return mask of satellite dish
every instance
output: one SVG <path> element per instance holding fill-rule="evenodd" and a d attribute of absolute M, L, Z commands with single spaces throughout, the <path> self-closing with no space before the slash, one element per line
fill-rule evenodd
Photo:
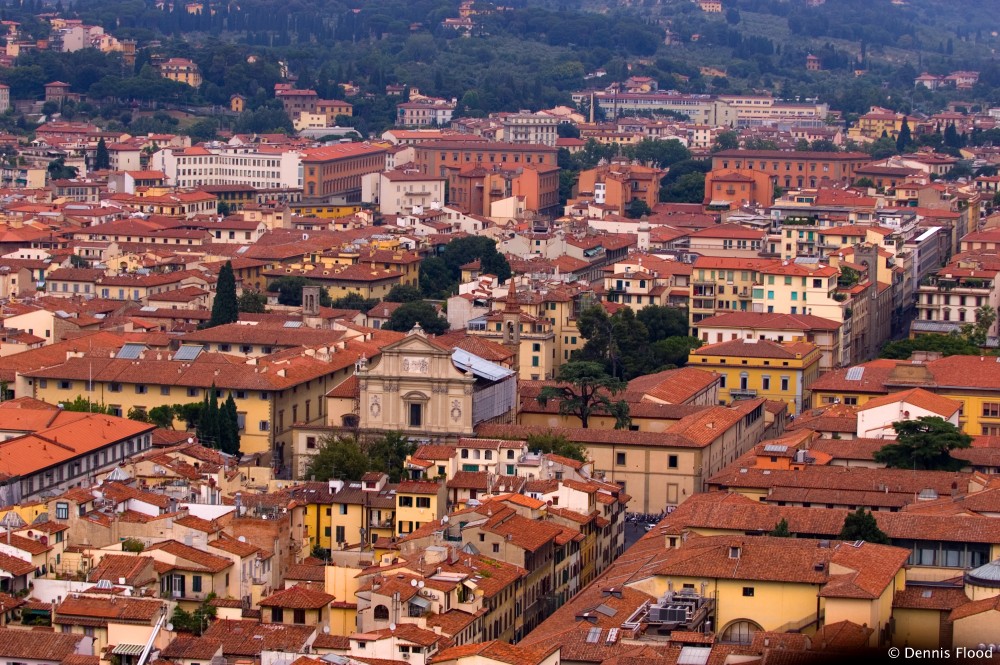
<path fill-rule="evenodd" d="M 323 629 L 322 628 L 324 634 L 328 634 L 330 633 L 330 629 L 329 626 L 324 626 Z"/>
<path fill-rule="evenodd" d="M 166 629 L 168 632 L 172 632 L 174 631 L 174 627 L 172 623 L 167 623 L 166 625 Z"/>
<path fill-rule="evenodd" d="M 188 437 L 187 442 L 189 444 L 193 444 L 195 441 L 196 440 L 192 437 Z"/>
<path fill-rule="evenodd" d="M 418 582 L 416 579 L 412 579 L 411 581 L 411 585 L 412 587 L 416 587 L 418 586 Z"/>
<path fill-rule="evenodd" d="M 443 524 L 447 524 L 449 520 L 449 517 L 446 515 L 441 518 L 441 523 Z"/>
<path fill-rule="evenodd" d="M 419 581 L 418 586 L 418 588 L 424 588 L 425 584 L 424 581 Z"/>
<path fill-rule="evenodd" d="M 396 627 L 396 624 L 394 623 L 390 623 L 389 627 L 390 631 L 395 631 Z"/>
<path fill-rule="evenodd" d="M 238 542 L 244 543 L 248 541 L 247 540 L 245 536 L 242 535 L 238 537 Z"/>

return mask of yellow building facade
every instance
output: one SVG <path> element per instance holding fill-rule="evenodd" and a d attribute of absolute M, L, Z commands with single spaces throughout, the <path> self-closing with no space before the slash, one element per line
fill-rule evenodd
<path fill-rule="evenodd" d="M 720 374 L 719 401 L 727 404 L 737 399 L 758 398 L 786 402 L 792 414 L 799 414 L 812 403 L 809 388 L 819 375 L 821 352 L 816 345 L 805 342 L 780 343 L 757 339 L 738 339 L 707 345 L 694 350 L 689 354 L 689 365 Z"/>

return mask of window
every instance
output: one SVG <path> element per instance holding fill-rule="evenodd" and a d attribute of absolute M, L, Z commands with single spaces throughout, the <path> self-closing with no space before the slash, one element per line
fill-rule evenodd
<path fill-rule="evenodd" d="M 413 497 L 409 496 L 399 496 L 398 499 L 400 507 L 413 507 Z"/>
<path fill-rule="evenodd" d="M 668 468 L 674 468 L 674 469 L 678 468 L 678 455 L 668 455 Z"/>
<path fill-rule="evenodd" d="M 64 390 L 68 390 L 72 388 L 72 382 L 70 381 L 64 380 L 60 380 L 59 383 L 59 388 Z"/>
<path fill-rule="evenodd" d="M 339 511 L 338 511 L 340 515 L 347 515 L 348 513 L 348 507 L 346 503 L 344 504 L 340 504 L 338 505 L 339 509 Z M 374 486 L 373 482 L 370 486 Z"/>
<path fill-rule="evenodd" d="M 745 597 L 754 597 L 754 587 L 743 587 L 742 590 L 742 595 Z"/>
<path fill-rule="evenodd" d="M 500 547 L 499 543 L 493 543 L 492 545 L 492 549 L 493 553 L 499 553 L 500 551 Z"/>
<path fill-rule="evenodd" d="M 162 396 L 169 396 L 170 394 L 170 386 L 161 386 L 160 391 Z"/>
<path fill-rule="evenodd" d="M 283 622 L 283 608 L 277 607 L 271 607 L 271 623 L 279 623 Z"/>
<path fill-rule="evenodd" d="M 411 427 L 422 427 L 422 404 L 418 403 L 410 403 L 408 410 L 408 425 Z"/>
<path fill-rule="evenodd" d="M 270 431 L 270 425 L 269 421 L 265 420 L 261 420 L 259 423 L 259 431 L 264 432 Z"/>
<path fill-rule="evenodd" d="M 192 592 L 202 592 L 202 575 L 192 575 Z"/>
<path fill-rule="evenodd" d="M 345 527 L 343 526 L 336 526 L 335 529 L 335 541 L 338 543 L 346 542 Z"/>
<path fill-rule="evenodd" d="M 306 436 L 306 449 L 315 449 L 317 444 L 317 440 L 315 436 Z"/>
<path fill-rule="evenodd" d="M 789 389 L 789 377 L 785 376 L 781 376 L 781 390 L 784 391 L 788 391 Z"/>
<path fill-rule="evenodd" d="M 306 623 L 306 611 L 303 609 L 293 609 L 293 623 L 302 625 Z"/>
<path fill-rule="evenodd" d="M 762 629 L 758 625 L 753 622 L 746 620 L 741 620 L 732 623 L 724 630 L 721 637 L 721 641 L 726 642 L 744 644 L 748 644 L 752 641 L 754 633 Z"/>
<path fill-rule="evenodd" d="M 69 508 L 68 503 L 64 502 L 58 502 L 56 505 L 56 519 L 68 519 L 69 513 Z"/>
<path fill-rule="evenodd" d="M 144 384 L 136 384 L 135 386 L 135 390 L 136 394 L 147 394 L 148 390 L 147 386 Z"/>
<path fill-rule="evenodd" d="M 1000 417 L 1000 403 L 992 402 L 984 402 L 982 408 L 982 417 L 992 418 L 996 418 Z"/>
<path fill-rule="evenodd" d="M 416 508 L 430 508 L 430 497 L 416 497 Z"/>
<path fill-rule="evenodd" d="M 761 382 L 762 390 L 766 391 L 770 389 L 770 382 L 771 380 L 769 375 L 763 375 Z"/>
<path fill-rule="evenodd" d="M 109 385 L 109 392 L 121 392 L 122 388 L 121 384 L 116 382 L 111 382 Z"/>
<path fill-rule="evenodd" d="M 622 452 L 618 452 L 616 455 L 616 466 L 622 466 L 626 465 L 626 453 Z"/>
<path fill-rule="evenodd" d="M 727 379 L 726 375 L 722 374 L 719 377 L 720 382 L 719 385 L 720 388 L 726 388 L 727 384 L 726 377 Z"/>
<path fill-rule="evenodd" d="M 200 389 L 192 387 L 188 387 L 187 390 L 187 396 L 190 397 L 198 397 L 200 394 Z"/>

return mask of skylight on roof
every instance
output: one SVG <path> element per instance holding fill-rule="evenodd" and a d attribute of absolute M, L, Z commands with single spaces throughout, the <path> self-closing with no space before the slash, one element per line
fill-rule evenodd
<path fill-rule="evenodd" d="M 853 381 L 861 381 L 864 371 L 865 367 L 853 367 L 848 370 L 845 376 L 846 380 Z"/>
<path fill-rule="evenodd" d="M 286 321 L 283 325 L 284 328 L 298 328 L 302 327 L 302 321 Z"/>

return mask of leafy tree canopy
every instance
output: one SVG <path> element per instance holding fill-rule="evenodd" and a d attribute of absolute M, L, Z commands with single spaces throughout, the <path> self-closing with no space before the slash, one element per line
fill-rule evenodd
<path fill-rule="evenodd" d="M 845 541 L 864 541 L 877 544 L 890 544 L 890 538 L 879 529 L 877 522 L 873 514 L 862 507 L 858 507 L 856 511 L 848 514 L 838 538 Z"/>
<path fill-rule="evenodd" d="M 304 277 L 298 276 L 285 276 L 274 280 L 268 284 L 267 288 L 268 292 L 278 293 L 278 300 L 279 304 L 291 306 L 302 306 L 302 287 L 312 283 Z M 328 291 L 321 287 L 320 290 L 320 305 L 329 308 L 332 304 Z"/>
<path fill-rule="evenodd" d="M 550 400 L 558 402 L 559 411 L 562 415 L 575 416 L 580 419 L 582 428 L 589 428 L 590 417 L 602 413 L 616 417 L 616 428 L 625 428 L 629 422 L 627 403 L 623 401 L 613 402 L 612 397 L 625 389 L 627 383 L 608 374 L 600 363 L 585 361 L 571 361 L 561 365 L 558 376 L 559 385 L 543 387 L 538 396 L 538 402 L 545 407 Z"/>
<path fill-rule="evenodd" d="M 551 453 L 582 462 L 588 461 L 586 450 L 581 444 L 571 442 L 562 435 L 550 432 L 545 434 L 532 434 L 527 437 L 527 446 L 529 450 L 542 453 Z"/>
<path fill-rule="evenodd" d="M 885 446 L 873 454 L 874 460 L 891 468 L 922 470 L 959 470 L 966 463 L 950 456 L 951 450 L 969 448 L 973 439 L 958 427 L 950 422 L 938 416 L 923 416 L 915 420 L 904 420 L 893 423 L 893 428 L 896 433 L 896 441 Z"/>
<path fill-rule="evenodd" d="M 433 305 L 425 301 L 405 302 L 393 312 L 384 327 L 386 329 L 401 332 L 408 332 L 417 323 L 429 334 L 435 335 L 447 332 L 449 328 L 448 320 L 441 316 Z"/>
<path fill-rule="evenodd" d="M 304 476 L 323 482 L 331 479 L 360 480 L 362 476 L 372 468 L 371 461 L 362 449 L 360 444 L 356 438 L 349 436 L 330 435 L 323 438 L 320 443 L 316 454 L 309 463 Z"/>

